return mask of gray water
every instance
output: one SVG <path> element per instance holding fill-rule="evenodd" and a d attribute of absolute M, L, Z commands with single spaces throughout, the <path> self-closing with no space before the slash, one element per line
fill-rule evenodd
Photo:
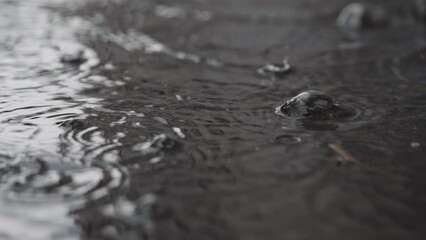
<path fill-rule="evenodd" d="M 122 0 L 94 1 L 0 0 L 0 239 L 231 239 L 423 239 L 426 211 L 425 147 L 426 143 L 426 36 L 422 1 L 367 1 L 385 13 L 380 21 L 354 27 L 335 22 L 340 12 L 350 1 L 325 0 L 281 1 L 240 0 L 196 1 L 153 1 Z M 348 112 L 343 117 L 305 118 L 299 114 L 277 114 L 276 109 L 298 94 L 310 90 L 321 91 Z"/>

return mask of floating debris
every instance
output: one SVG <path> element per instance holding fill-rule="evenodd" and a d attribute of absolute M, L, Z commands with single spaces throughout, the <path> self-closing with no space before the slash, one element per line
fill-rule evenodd
<path fill-rule="evenodd" d="M 351 29 L 358 29 L 371 27 L 382 26 L 388 23 L 388 19 L 384 10 L 382 7 L 376 7 L 359 3 L 351 3 L 343 8 L 340 13 L 336 21 L 336 23 L 339 27 Z"/>
<path fill-rule="evenodd" d="M 347 110 L 339 105 L 334 99 L 324 93 L 315 90 L 311 90 L 302 93 L 294 97 L 276 109 L 276 113 L 282 115 L 294 118 L 300 118 L 318 120 L 335 120 L 347 117 L 353 115 L 352 111 Z"/>
<path fill-rule="evenodd" d="M 365 170 L 379 174 L 393 179 L 399 180 L 403 180 L 402 176 L 401 176 L 397 174 L 378 167 L 370 165 L 371 164 L 361 162 L 361 161 L 353 156 L 341 147 L 336 144 L 332 143 L 328 145 L 328 147 L 340 156 L 343 160 L 356 164 Z"/>
<path fill-rule="evenodd" d="M 411 142 L 410 145 L 412 148 L 417 148 L 421 146 L 421 144 L 417 142 Z"/>
<path fill-rule="evenodd" d="M 268 63 L 262 67 L 257 70 L 257 72 L 261 75 L 276 77 L 282 77 L 286 74 L 290 72 L 292 69 L 290 64 L 289 63 L 287 58 L 285 58 L 281 64 L 274 64 Z"/>
<path fill-rule="evenodd" d="M 358 159 L 354 157 L 350 154 L 347 152 L 342 148 L 335 144 L 328 144 L 329 148 L 333 150 L 335 152 L 343 159 L 346 161 L 354 163 L 361 163 Z"/>

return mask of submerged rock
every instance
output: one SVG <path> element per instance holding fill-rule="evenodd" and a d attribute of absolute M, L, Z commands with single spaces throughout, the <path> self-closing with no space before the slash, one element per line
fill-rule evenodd
<path fill-rule="evenodd" d="M 302 119 L 323 120 L 335 120 L 347 117 L 353 115 L 351 111 L 347 110 L 342 107 L 332 98 L 324 93 L 315 90 L 311 90 L 302 93 L 296 96 L 289 100 L 281 106 L 277 108 L 276 113 L 282 115 L 294 118 Z"/>
<path fill-rule="evenodd" d="M 382 7 L 372 6 L 360 3 L 351 3 L 343 8 L 340 13 L 335 23 L 340 27 L 350 29 L 359 29 L 386 25 L 388 23 L 388 19 L 384 10 Z"/>

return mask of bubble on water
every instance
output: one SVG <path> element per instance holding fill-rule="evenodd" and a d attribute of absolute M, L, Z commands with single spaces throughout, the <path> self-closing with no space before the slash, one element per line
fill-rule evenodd
<path fill-rule="evenodd" d="M 379 26 L 385 25 L 388 21 L 385 11 L 382 7 L 372 6 L 360 3 L 351 3 L 343 8 L 340 13 L 336 21 L 336 23 L 339 27 L 351 29 L 358 29 Z"/>
<path fill-rule="evenodd" d="M 283 77 L 283 76 L 291 71 L 291 66 L 289 63 L 287 58 L 285 58 L 281 64 L 274 64 L 268 63 L 262 67 L 257 70 L 257 72 L 261 75 L 276 77 Z"/>
<path fill-rule="evenodd" d="M 336 120 L 346 118 L 354 114 L 349 110 L 342 107 L 332 98 L 324 93 L 315 90 L 311 90 L 302 93 L 294 97 L 276 109 L 276 113 L 282 115 L 298 119 L 323 120 Z"/>
<path fill-rule="evenodd" d="M 179 101 L 183 101 L 184 100 L 182 96 L 180 95 L 176 95 L 176 99 Z"/>
<path fill-rule="evenodd" d="M 185 138 L 185 135 L 181 129 L 177 127 L 173 127 L 172 129 L 176 134 L 178 136 L 183 139 Z"/>

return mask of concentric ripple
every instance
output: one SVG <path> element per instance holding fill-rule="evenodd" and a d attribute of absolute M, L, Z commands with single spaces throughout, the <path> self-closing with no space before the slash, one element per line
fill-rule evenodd
<path fill-rule="evenodd" d="M 88 199 L 98 199 L 124 184 L 126 177 L 126 170 L 117 163 L 118 154 L 114 149 L 120 145 L 117 140 L 119 136 L 107 139 L 99 128 L 93 127 L 85 121 L 91 115 L 85 112 L 87 108 L 99 105 L 100 98 L 88 97 L 79 94 L 84 90 L 99 86 L 115 86 L 114 82 L 96 74 L 94 70 L 101 63 L 94 50 L 78 42 L 76 33 L 85 28 L 77 21 L 63 18 L 45 8 L 61 2 L 40 0 L 34 1 L 14 1 L 0 0 L 0 67 L 0 209 L 0 238 L 13 239 L 76 239 L 78 235 L 73 223 L 68 219 L 67 212 L 72 204 L 84 202 Z M 34 230 L 35 234 L 20 233 L 12 228 Z M 31 202 L 32 208 L 26 208 L 27 202 Z M 56 223 L 52 223 L 51 218 L 54 218 Z M 39 226 L 39 222 L 47 223 Z M 8 227 L 9 222 L 14 228 Z"/>
<path fill-rule="evenodd" d="M 304 106 L 305 102 L 299 102 L 297 106 L 290 109 L 290 105 L 286 108 L 286 112 L 291 110 L 294 111 L 300 111 L 294 113 L 295 117 L 282 112 L 283 107 L 287 107 L 284 105 L 276 108 L 276 113 L 283 116 L 285 128 L 300 130 L 348 130 L 371 124 L 380 120 L 389 109 L 375 107 L 371 106 L 371 102 L 365 101 L 361 99 L 355 99 L 348 96 L 340 96 L 338 103 L 338 109 L 336 110 L 319 107 L 309 113 L 307 106 Z M 320 117 L 311 117 L 310 114 L 312 114 Z M 294 98 L 286 102 L 294 101 Z"/>
<path fill-rule="evenodd" d="M 1 188 L 7 195 L 8 198 L 12 198 L 16 201 L 38 201 L 72 199 L 77 197 L 86 196 L 98 198 L 104 195 L 108 189 L 113 189 L 120 186 L 125 173 L 118 168 L 109 165 L 87 166 L 81 165 L 74 163 L 49 163 L 40 161 L 24 161 L 17 163 L 3 165 L 1 169 L 2 174 L 0 180 L 3 184 Z"/>

